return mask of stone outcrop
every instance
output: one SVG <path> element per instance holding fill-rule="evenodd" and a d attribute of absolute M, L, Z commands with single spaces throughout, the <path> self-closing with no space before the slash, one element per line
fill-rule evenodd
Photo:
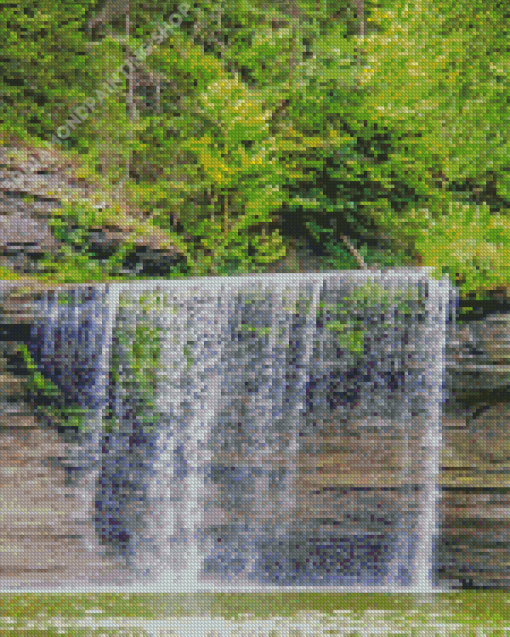
<path fill-rule="evenodd" d="M 40 260 L 46 255 L 56 255 L 58 250 L 58 243 L 51 233 L 47 223 L 34 218 L 23 211 L 23 206 L 19 205 L 15 213 L 5 214 L 5 208 L 0 200 L 0 238 L 0 265 L 12 269 L 17 272 L 34 273 L 42 270 L 39 266 Z"/>
<path fill-rule="evenodd" d="M 63 198 L 91 200 L 95 188 L 74 176 L 77 165 L 55 150 L 0 148 L 0 265 L 21 273 L 36 273 L 41 271 L 41 259 L 45 256 L 56 256 L 62 244 L 54 238 L 48 223 L 54 210 L 60 206 Z M 182 252 L 170 245 L 171 239 L 164 231 L 154 228 L 153 232 L 137 237 L 133 250 L 127 255 L 120 271 L 121 274 L 134 274 L 164 276 L 183 259 Z M 113 255 L 128 238 L 137 219 L 126 216 L 107 227 L 90 228 L 86 234 L 85 241 L 89 254 L 100 262 Z"/>
<path fill-rule="evenodd" d="M 176 248 L 163 247 L 169 240 L 168 235 L 156 228 L 150 235 L 136 237 L 134 241 L 134 248 L 126 258 L 120 272 L 127 274 L 135 273 L 140 274 L 148 274 L 156 276 L 164 276 L 168 274 L 173 266 L 177 265 L 182 258 L 182 254 Z M 85 239 L 90 252 L 96 255 L 99 259 L 104 260 L 112 256 L 121 246 L 125 241 L 129 240 L 134 225 L 117 225 L 110 224 L 106 226 L 90 229 Z"/>

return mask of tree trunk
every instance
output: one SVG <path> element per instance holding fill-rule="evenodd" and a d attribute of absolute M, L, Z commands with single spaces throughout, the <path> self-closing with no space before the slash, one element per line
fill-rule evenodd
<path fill-rule="evenodd" d="M 364 0 L 354 0 L 357 14 L 358 22 L 358 37 L 360 38 L 365 36 L 365 29 L 364 6 Z M 359 71 L 361 67 L 361 59 L 360 50 L 358 47 L 357 54 L 357 67 Z"/>
<path fill-rule="evenodd" d="M 365 34 L 365 30 L 364 7 L 364 0 L 355 0 L 355 5 L 357 14 L 358 22 L 358 36 L 363 37 Z"/>
<path fill-rule="evenodd" d="M 129 68 L 128 87 L 127 104 L 129 120 L 132 124 L 136 114 L 135 110 L 134 95 L 134 72 L 133 74 L 134 67 L 130 59 Z M 127 0 L 125 29 L 126 37 L 126 49 L 129 57 L 130 16 L 130 7 L 129 0 Z M 129 180 L 131 164 L 131 151 L 128 147 L 124 183 Z M 130 142 L 131 141 L 133 132 L 131 127 L 128 134 Z"/>
<path fill-rule="evenodd" d="M 225 195 L 224 200 L 224 235 L 225 243 L 228 239 L 229 227 L 229 220 L 228 199 L 228 195 Z"/>
<path fill-rule="evenodd" d="M 367 267 L 362 257 L 359 253 L 350 242 L 348 238 L 344 235 L 340 235 L 340 237 L 349 250 L 351 254 L 354 258 L 360 268 L 366 270 Z"/>

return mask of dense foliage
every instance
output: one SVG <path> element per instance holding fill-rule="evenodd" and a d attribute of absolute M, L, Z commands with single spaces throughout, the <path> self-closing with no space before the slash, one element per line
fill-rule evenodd
<path fill-rule="evenodd" d="M 172 276 L 261 272 L 304 242 L 321 258 L 323 268 L 357 268 L 349 242 L 368 266 L 433 265 L 439 275 L 447 273 L 465 292 L 508 286 L 510 238 L 508 211 L 510 206 L 509 87 L 510 10 L 499 0 L 365 0 L 365 4 L 348 0 L 202 0 L 184 7 L 175 3 L 133 0 L 127 5 L 117 2 L 24 0 L 4 3 L 0 15 L 0 132 L 5 144 L 45 144 L 61 132 L 75 111 L 103 91 L 103 102 L 56 145 L 81 162 L 79 176 L 97 185 L 112 211 L 127 210 L 140 220 L 141 232 L 161 228 L 186 258 Z M 82 248 L 80 234 L 93 213 L 90 202 L 69 201 L 52 224 L 53 231 L 66 239 L 67 250 L 57 265 L 83 280 L 111 276 L 130 244 L 104 265 Z M 119 74 L 116 90 L 106 93 L 103 83 L 167 21 L 177 25 L 157 40 L 132 73 Z"/>

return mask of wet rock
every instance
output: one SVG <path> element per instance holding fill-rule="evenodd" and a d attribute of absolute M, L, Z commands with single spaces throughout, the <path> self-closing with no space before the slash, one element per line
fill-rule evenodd
<path fill-rule="evenodd" d="M 153 233 L 144 237 L 138 237 L 133 248 L 124 259 L 120 272 L 128 274 L 144 274 L 156 276 L 164 276 L 170 273 L 173 267 L 182 262 L 184 257 L 175 247 L 162 247 L 168 243 L 169 237 L 156 229 Z M 94 228 L 90 230 L 86 239 L 89 252 L 101 259 L 105 260 L 112 256 L 130 237 L 129 229 L 117 228 L 111 227 Z"/>
<path fill-rule="evenodd" d="M 52 211 L 61 206 L 61 201 L 67 198 L 88 200 L 94 191 L 93 186 L 75 178 L 74 171 L 78 166 L 64 155 L 55 150 L 31 148 L 0 148 L 0 265 L 21 273 L 36 273 L 42 271 L 40 263 L 44 256 L 56 256 L 63 244 L 55 239 L 49 226 Z M 121 274 L 144 274 L 156 276 L 166 276 L 174 266 L 183 261 L 184 257 L 178 250 L 170 245 L 172 239 L 157 227 L 136 239 L 135 246 L 127 256 L 120 270 Z M 85 233 L 84 250 L 99 261 L 107 259 L 115 253 L 129 237 L 137 220 L 126 217 L 117 225 L 90 229 Z"/>
<path fill-rule="evenodd" d="M 52 235 L 46 223 L 34 219 L 19 212 L 0 217 L 0 265 L 10 268 L 17 272 L 30 273 L 39 271 L 38 262 L 46 255 L 55 254 L 58 248 L 58 243 Z"/>

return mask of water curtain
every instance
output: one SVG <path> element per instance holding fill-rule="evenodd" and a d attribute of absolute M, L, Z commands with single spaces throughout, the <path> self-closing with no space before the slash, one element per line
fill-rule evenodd
<path fill-rule="evenodd" d="M 424 268 L 365 272 L 338 272 L 292 275 L 260 275 L 81 286 L 40 293 L 31 349 L 39 368 L 86 410 L 75 467 L 96 472 L 96 530 L 101 542 L 118 554 L 134 577 L 195 587 L 207 582 L 281 586 L 360 585 L 407 586 L 426 590 L 435 584 L 434 555 L 438 532 L 438 475 L 440 463 L 444 351 L 447 315 L 453 294 L 447 280 L 435 281 Z"/>

